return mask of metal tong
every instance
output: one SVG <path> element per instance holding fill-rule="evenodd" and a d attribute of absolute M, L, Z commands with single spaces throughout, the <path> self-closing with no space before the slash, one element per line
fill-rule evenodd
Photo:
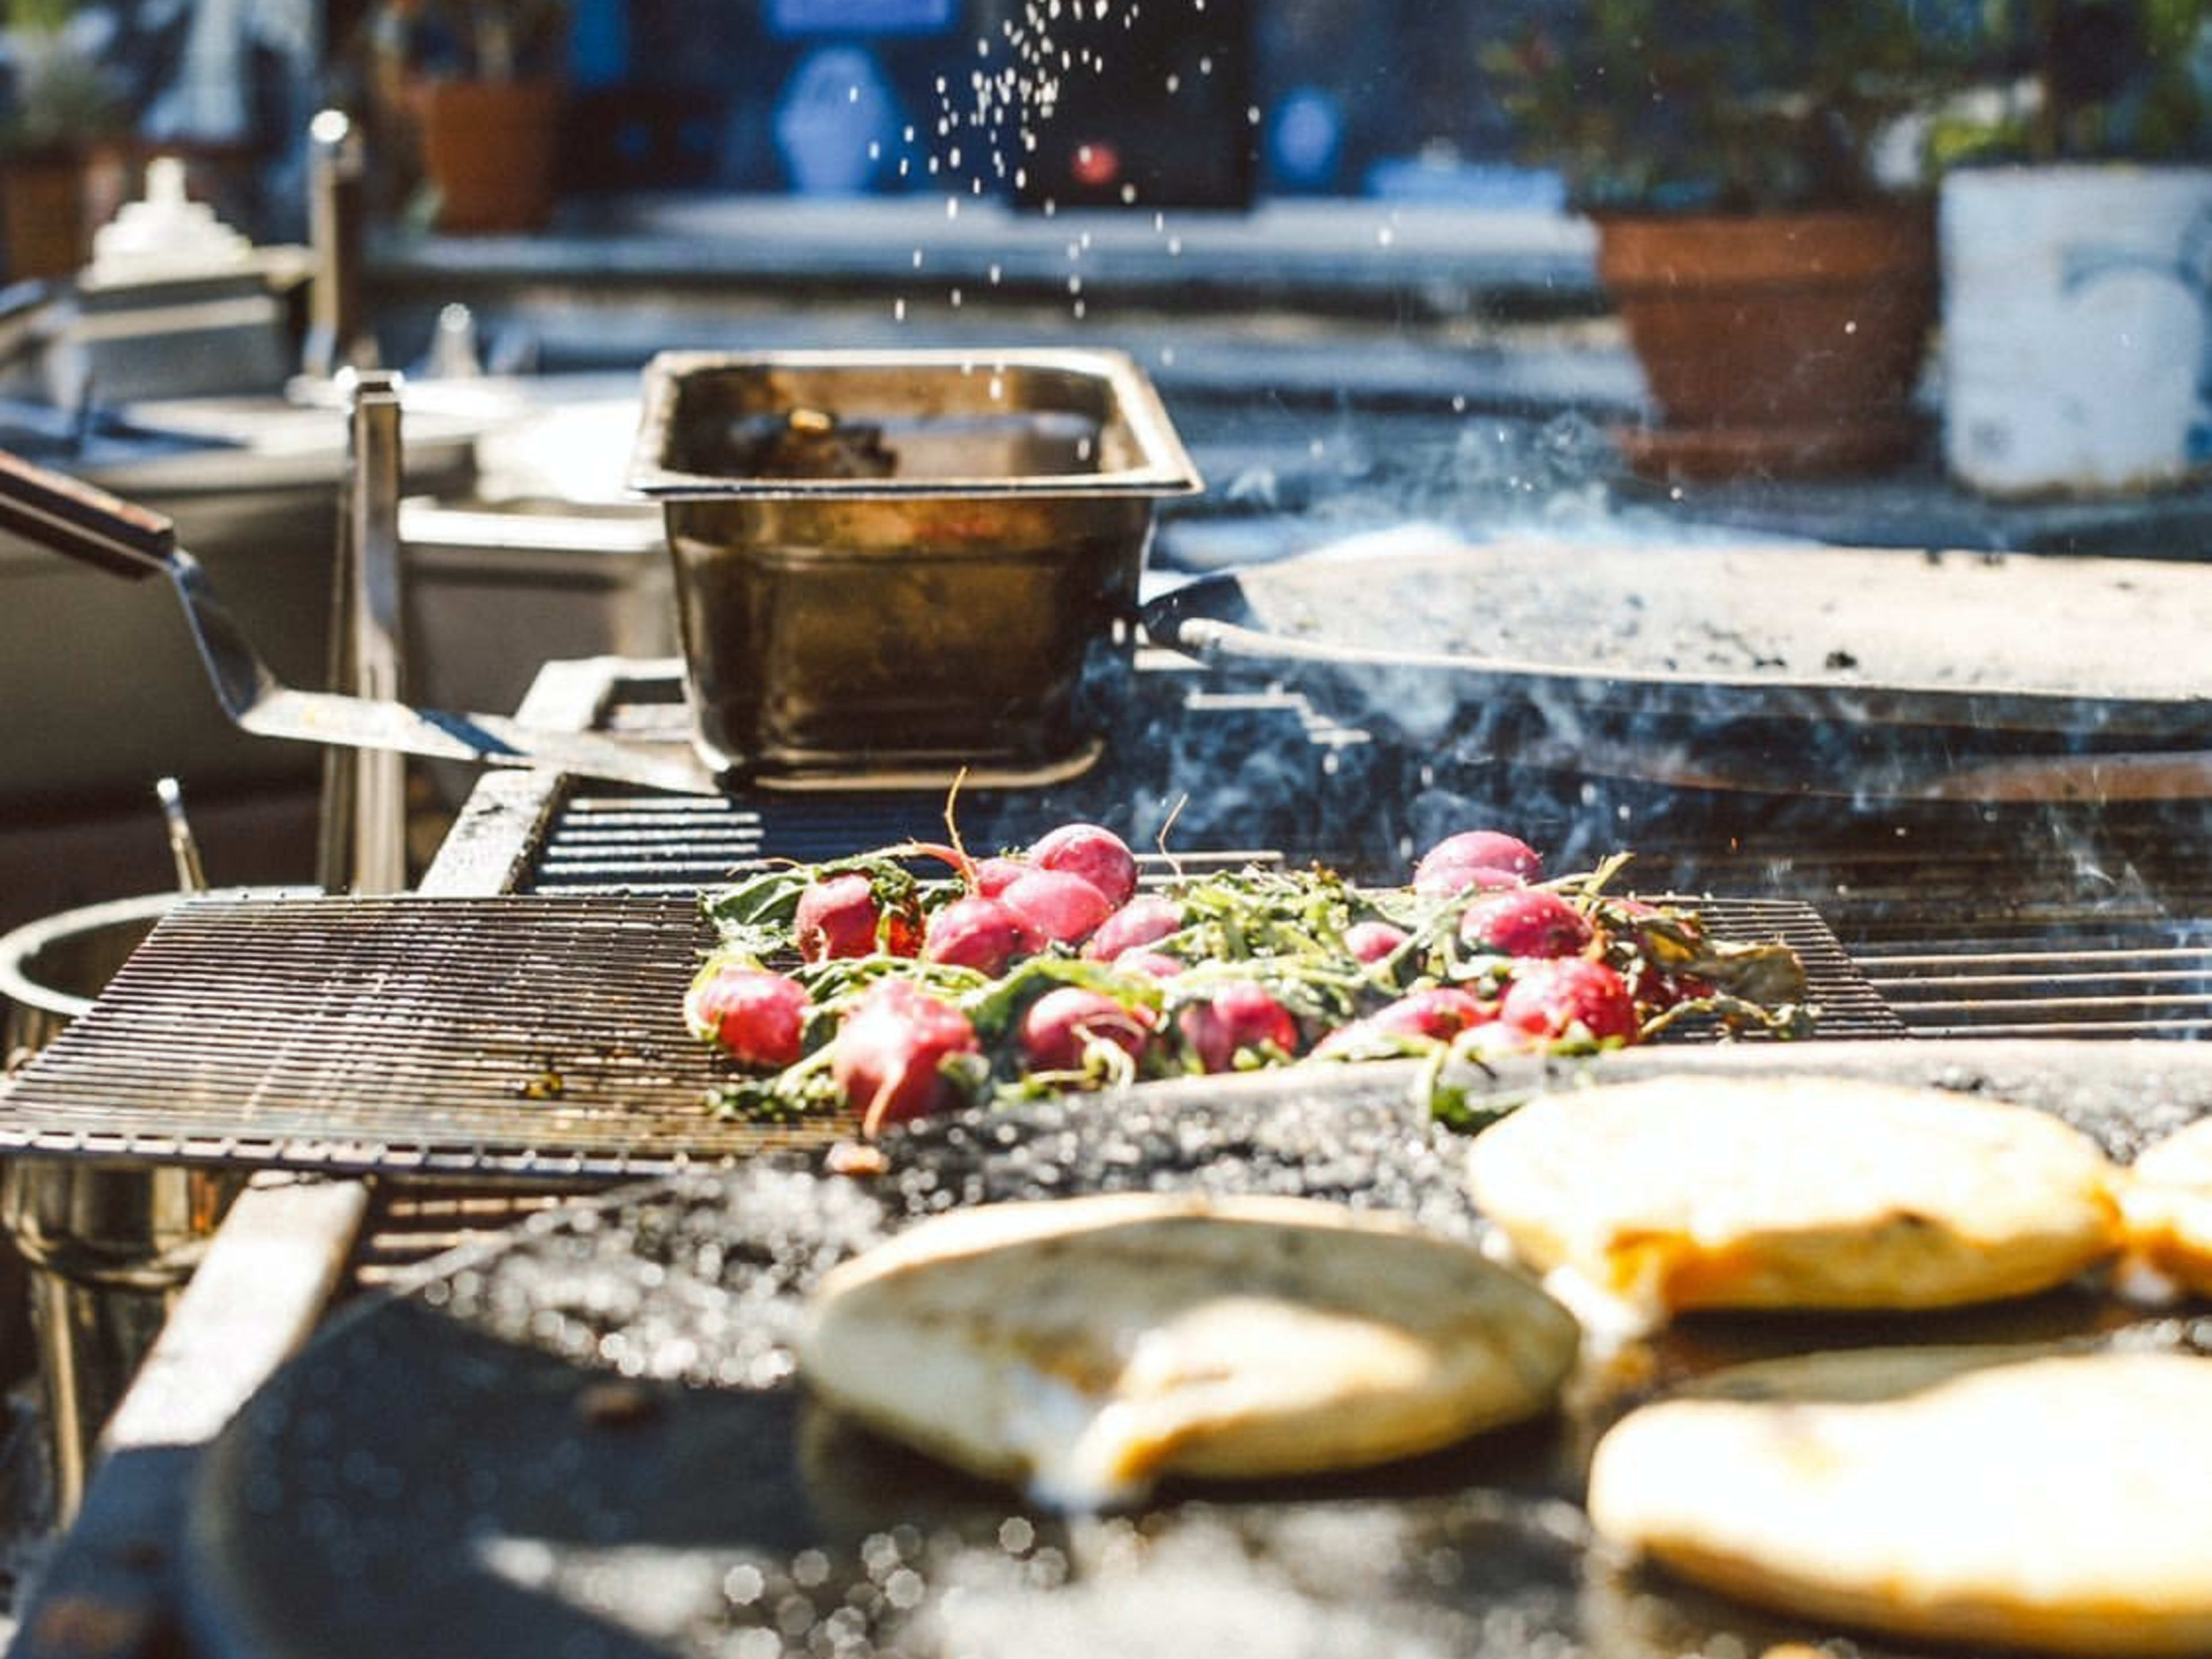
<path fill-rule="evenodd" d="M 127 579 L 163 574 L 175 592 L 223 712 L 239 728 L 258 735 L 504 767 L 549 769 L 667 792 L 709 795 L 720 793 L 706 768 L 687 750 L 649 746 L 592 733 L 536 728 L 499 715 L 419 709 L 394 700 L 294 689 L 277 678 L 212 590 L 201 563 L 179 544 L 170 519 L 0 449 L 0 526 L 43 546 Z"/>

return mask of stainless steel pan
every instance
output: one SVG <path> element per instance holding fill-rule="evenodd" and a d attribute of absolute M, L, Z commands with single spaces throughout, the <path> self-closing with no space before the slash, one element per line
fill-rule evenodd
<path fill-rule="evenodd" d="M 40 545 L 128 579 L 164 575 L 176 593 L 225 715 L 241 729 L 258 735 L 500 766 L 544 769 L 675 793 L 717 793 L 714 781 L 688 750 L 625 742 L 585 732 L 545 730 L 495 715 L 420 709 L 396 702 L 291 688 L 279 680 L 213 592 L 201 563 L 179 544 L 170 519 L 0 450 L 0 525 Z"/>

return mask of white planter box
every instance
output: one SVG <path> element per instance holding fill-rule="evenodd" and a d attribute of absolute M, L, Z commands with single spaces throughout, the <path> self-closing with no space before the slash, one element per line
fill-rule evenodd
<path fill-rule="evenodd" d="M 1961 170 L 1945 178 L 1940 203 L 1945 461 L 1959 482 L 1992 496 L 2116 493 L 2174 484 L 2212 463 L 2212 401 L 2208 401 L 2207 276 L 2212 276 L 2212 168 L 2080 165 Z"/>

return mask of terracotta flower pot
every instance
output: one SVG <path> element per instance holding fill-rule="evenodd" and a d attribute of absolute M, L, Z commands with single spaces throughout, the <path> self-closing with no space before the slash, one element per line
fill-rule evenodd
<path fill-rule="evenodd" d="M 1619 434 L 1632 461 L 1642 470 L 1677 477 L 1714 477 L 1749 471 L 1789 476 L 1862 471 L 1892 463 L 1911 450 L 1921 430 L 1911 404 L 1936 307 L 1937 277 L 1934 215 L 1919 204 L 1767 216 L 1601 216 L 1598 271 L 1622 317 L 1662 422 Z"/>
<path fill-rule="evenodd" d="M 84 264 L 89 251 L 85 157 L 75 151 L 23 152 L 8 156 L 0 166 L 0 252 L 4 252 L 4 271 L 9 280 L 74 276 Z"/>
<path fill-rule="evenodd" d="M 541 228 L 550 218 L 555 199 L 555 167 L 562 88 L 556 82 L 438 80 L 421 82 L 413 93 L 424 177 L 435 195 L 434 223 L 441 230 L 455 232 L 514 232 Z"/>

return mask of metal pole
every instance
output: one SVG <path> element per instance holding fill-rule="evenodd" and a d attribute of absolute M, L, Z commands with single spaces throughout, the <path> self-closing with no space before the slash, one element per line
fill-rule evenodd
<path fill-rule="evenodd" d="M 308 326 L 302 352 L 302 369 L 311 379 L 331 380 L 345 368 L 373 367 L 378 360 L 374 339 L 362 328 L 358 291 L 366 167 L 363 149 L 355 122 L 341 110 L 325 109 L 309 124 L 310 245 L 314 257 Z"/>
<path fill-rule="evenodd" d="M 349 391 L 350 463 L 345 488 L 336 565 L 331 641 L 333 687 L 359 696 L 397 702 L 404 698 L 398 512 L 403 469 L 399 377 L 387 371 L 348 371 L 340 380 Z M 325 890 L 384 894 L 406 888 L 406 781 L 404 757 L 387 750 L 333 750 L 325 757 L 319 878 Z"/>

